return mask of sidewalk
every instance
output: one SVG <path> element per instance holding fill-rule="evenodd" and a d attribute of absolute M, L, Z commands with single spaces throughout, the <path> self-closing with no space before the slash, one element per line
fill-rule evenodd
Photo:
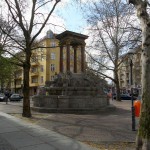
<path fill-rule="evenodd" d="M 97 150 L 95 149 L 90 147 L 80 142 L 68 137 L 62 135 L 55 132 L 30 123 L 28 123 L 20 119 L 14 117 L 2 112 L 0 112 L 0 150 Z"/>

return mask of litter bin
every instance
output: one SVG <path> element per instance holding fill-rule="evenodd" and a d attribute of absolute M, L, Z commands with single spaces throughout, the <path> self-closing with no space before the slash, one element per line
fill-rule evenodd
<path fill-rule="evenodd" d="M 134 106 L 135 112 L 135 116 L 138 117 L 140 116 L 141 103 L 141 101 L 140 100 L 136 100 L 135 102 L 134 100 Z"/>

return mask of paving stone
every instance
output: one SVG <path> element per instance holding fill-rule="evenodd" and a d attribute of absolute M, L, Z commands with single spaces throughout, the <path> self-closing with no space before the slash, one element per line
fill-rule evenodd
<path fill-rule="evenodd" d="M 11 145 L 6 141 L 8 140 L 6 140 L 1 137 L 0 138 L 0 150 L 18 150 L 16 149 Z"/>
<path fill-rule="evenodd" d="M 58 150 L 56 148 L 50 145 L 46 144 L 39 144 L 41 145 L 37 145 L 25 147 L 18 149 L 21 150 Z"/>

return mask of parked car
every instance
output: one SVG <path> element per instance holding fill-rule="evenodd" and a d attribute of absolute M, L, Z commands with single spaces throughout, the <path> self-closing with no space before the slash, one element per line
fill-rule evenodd
<path fill-rule="evenodd" d="M 6 98 L 5 94 L 1 93 L 0 94 L 0 101 L 5 101 L 6 99 Z"/>
<path fill-rule="evenodd" d="M 23 98 L 24 97 L 19 94 L 12 94 L 9 98 L 10 101 L 21 101 Z"/>
<path fill-rule="evenodd" d="M 121 99 L 122 100 L 131 100 L 131 96 L 127 94 L 122 94 L 120 95 Z M 136 100 L 137 98 L 133 96 L 133 100 Z M 114 95 L 114 99 L 116 99 L 116 95 Z"/>

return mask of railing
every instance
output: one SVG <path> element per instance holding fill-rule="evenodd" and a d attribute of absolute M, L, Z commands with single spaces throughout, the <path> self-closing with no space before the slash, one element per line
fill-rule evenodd
<path fill-rule="evenodd" d="M 31 76 L 38 76 L 39 75 L 39 71 L 34 71 L 36 72 L 31 72 Z"/>
<path fill-rule="evenodd" d="M 33 83 L 30 83 L 30 87 L 37 86 L 39 86 L 39 83 L 37 82 Z"/>

